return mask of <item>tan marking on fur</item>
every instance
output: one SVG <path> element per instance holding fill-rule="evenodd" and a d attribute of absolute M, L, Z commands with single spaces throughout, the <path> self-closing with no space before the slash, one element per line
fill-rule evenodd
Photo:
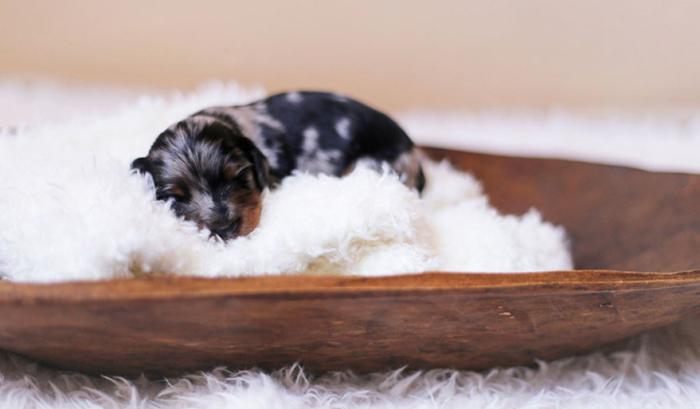
<path fill-rule="evenodd" d="M 238 236 L 244 236 L 250 234 L 258 225 L 260 220 L 262 204 L 262 198 L 261 193 L 254 190 L 246 190 L 244 191 L 236 192 L 231 196 L 230 201 L 235 207 L 241 219 L 241 225 L 239 229 Z"/>
<path fill-rule="evenodd" d="M 277 153 L 271 148 L 266 146 L 263 140 L 261 126 L 264 125 L 278 130 L 284 132 L 285 128 L 280 122 L 270 116 L 267 112 L 264 105 L 260 104 L 231 108 L 224 112 L 232 116 L 240 128 L 241 132 L 255 144 L 266 157 L 270 163 L 270 167 L 277 168 Z"/>
<path fill-rule="evenodd" d="M 258 225 L 260 220 L 261 212 L 261 204 L 253 207 L 246 207 L 242 212 L 242 221 L 239 233 L 240 236 L 244 236 L 250 234 Z"/>
<path fill-rule="evenodd" d="M 419 149 L 415 148 L 410 151 L 402 154 L 395 160 L 391 163 L 379 161 L 371 158 L 365 157 L 358 159 L 345 168 L 341 173 L 341 177 L 353 172 L 358 164 L 362 164 L 375 171 L 381 172 L 383 164 L 390 166 L 399 176 L 402 183 L 413 189 L 417 188 L 418 180 L 418 176 L 421 169 L 421 162 L 425 156 Z"/>
<path fill-rule="evenodd" d="M 251 139 L 253 135 L 258 135 L 260 131 L 258 123 L 256 120 L 257 112 L 249 106 L 245 106 L 243 107 L 236 107 L 227 111 L 234 119 L 240 128 L 242 133 L 247 137 Z"/>
<path fill-rule="evenodd" d="M 416 188 L 418 183 L 418 176 L 421 169 L 421 163 L 425 155 L 417 148 L 413 148 L 410 152 L 403 153 L 391 164 L 392 168 L 399 174 L 402 182 L 406 185 L 412 188 Z"/>

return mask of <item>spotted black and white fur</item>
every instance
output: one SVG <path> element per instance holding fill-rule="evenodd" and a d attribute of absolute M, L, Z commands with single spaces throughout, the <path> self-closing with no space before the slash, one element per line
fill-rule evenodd
<path fill-rule="evenodd" d="M 193 221 L 225 240 L 250 233 L 258 224 L 261 204 L 260 194 L 267 187 L 273 187 L 282 179 L 295 171 L 343 176 L 360 162 L 378 170 L 387 165 L 395 171 L 406 185 L 421 191 L 425 183 L 418 152 L 410 139 L 398 124 L 386 115 L 357 101 L 337 94 L 321 92 L 289 92 L 275 95 L 246 105 L 213 107 L 199 111 L 171 126 L 159 135 L 146 157 L 135 160 L 131 167 L 154 177 L 157 200 L 171 200 L 177 215 Z"/>

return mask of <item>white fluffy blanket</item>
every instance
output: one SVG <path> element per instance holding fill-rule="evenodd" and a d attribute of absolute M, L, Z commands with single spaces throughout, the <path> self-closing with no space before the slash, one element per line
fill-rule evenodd
<path fill-rule="evenodd" d="M 149 179 L 129 172 L 130 161 L 145 153 L 157 134 L 171 123 L 203 107 L 250 100 L 250 93 L 233 86 L 211 87 L 188 97 L 143 99 L 112 114 L 88 115 L 56 124 L 35 124 L 0 138 L 0 272 L 14 281 L 53 281 L 77 279 L 100 279 L 139 274 L 165 273 L 210 276 L 228 276 L 299 273 L 381 275 L 430 271 L 542 271 L 572 268 L 564 230 L 543 222 L 535 210 L 520 216 L 502 216 L 489 206 L 479 184 L 470 175 L 456 171 L 447 164 L 425 163 L 427 186 L 422 198 L 407 188 L 393 175 L 360 167 L 344 178 L 298 174 L 284 180 L 280 187 L 264 195 L 261 223 L 251 235 L 223 244 L 198 231 L 192 223 L 177 219 L 163 202 L 155 202 Z"/>
<path fill-rule="evenodd" d="M 464 371 L 392 372 L 356 377 L 346 374 L 332 374 L 311 380 L 294 367 L 278 373 L 215 371 L 163 382 L 94 378 L 56 372 L 8 355 L 0 356 L 0 408 L 28 408 L 82 409 L 89 408 L 369 408 L 530 408 L 696 408 L 700 399 L 700 329 L 695 318 L 689 318 L 685 323 L 632 340 L 623 351 L 615 353 L 596 353 L 539 365 L 535 368 L 496 369 L 479 373 Z M 604 140 L 611 146 L 620 147 L 594 159 L 672 170 L 698 170 L 696 152 L 700 152 L 700 133 L 694 116 L 683 121 L 630 118 L 584 119 L 561 115 L 538 117 L 439 115 L 402 115 L 402 121 L 420 142 L 515 153 L 546 154 L 588 158 Z M 132 101 L 134 94 L 96 90 L 0 83 L 0 125 L 29 123 L 39 130 L 38 119 L 66 119 L 74 114 L 113 112 L 119 104 Z M 153 102 L 161 106 L 166 103 L 158 98 L 141 101 L 145 109 Z"/>

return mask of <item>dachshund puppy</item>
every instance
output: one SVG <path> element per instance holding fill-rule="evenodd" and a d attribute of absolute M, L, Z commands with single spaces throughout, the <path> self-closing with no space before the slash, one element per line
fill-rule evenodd
<path fill-rule="evenodd" d="M 337 94 L 318 92 L 290 92 L 275 95 L 246 105 L 226 107 L 211 107 L 198 112 L 171 126 L 158 136 L 146 157 L 136 159 L 132 164 L 132 169 L 152 175 L 158 200 L 170 200 L 175 214 L 196 223 L 200 229 L 205 228 L 225 241 L 249 233 L 258 225 L 261 209 L 261 194 L 266 187 L 272 188 L 282 179 L 295 171 L 341 176 L 349 172 L 360 162 L 378 170 L 387 163 L 409 187 L 422 191 L 425 181 L 417 150 L 407 134 L 388 116 L 361 103 Z"/>

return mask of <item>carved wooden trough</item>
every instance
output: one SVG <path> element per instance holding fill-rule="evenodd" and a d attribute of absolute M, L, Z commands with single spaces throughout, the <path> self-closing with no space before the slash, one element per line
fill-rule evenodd
<path fill-rule="evenodd" d="M 170 375 L 217 366 L 277 368 L 296 361 L 313 371 L 350 369 L 363 372 L 406 366 L 414 368 L 444 367 L 473 369 L 531 363 L 535 359 L 553 359 L 590 350 L 700 312 L 700 261 L 700 176 L 649 172 L 625 168 L 557 160 L 514 158 L 436 149 L 427 150 L 434 158 L 447 158 L 457 167 L 472 171 L 482 181 L 494 205 L 506 213 L 521 213 L 533 206 L 540 209 L 546 219 L 565 226 L 570 234 L 575 262 L 580 270 L 513 274 L 435 273 L 374 278 L 320 276 L 280 276 L 220 279 L 168 277 L 40 285 L 0 282 L 0 348 L 55 366 L 92 373 Z"/>

